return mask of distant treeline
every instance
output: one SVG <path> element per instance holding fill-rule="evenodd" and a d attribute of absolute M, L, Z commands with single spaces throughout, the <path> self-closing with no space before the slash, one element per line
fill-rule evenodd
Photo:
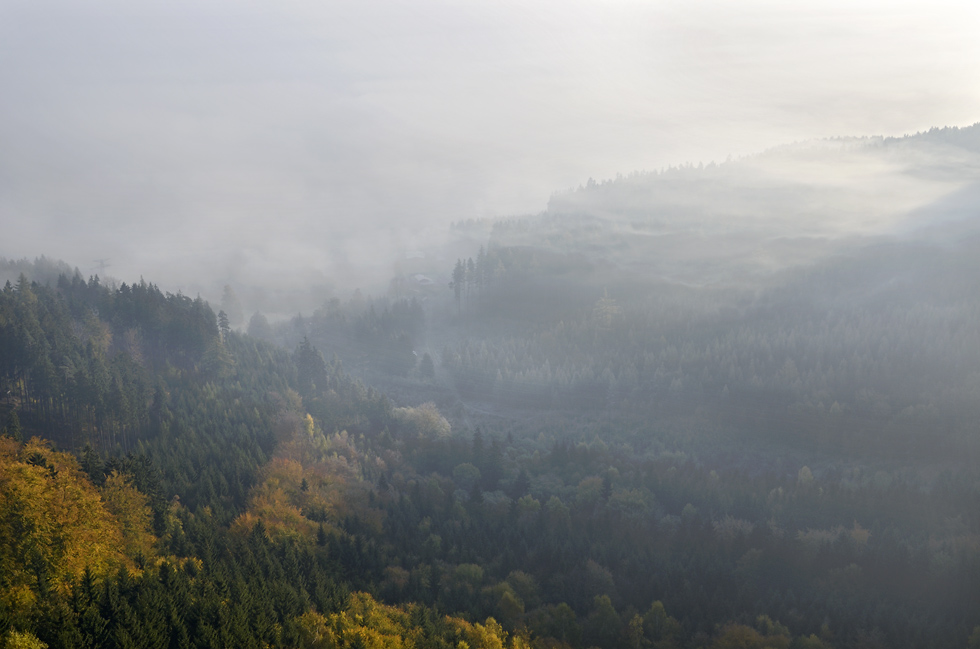
<path fill-rule="evenodd" d="M 499 267 L 492 287 L 468 279 L 461 300 L 476 332 L 444 347 L 440 361 L 451 371 L 459 391 L 468 397 L 526 408 L 613 409 L 665 416 L 698 409 L 718 422 L 761 433 L 797 438 L 853 450 L 886 444 L 894 451 L 920 456 L 978 451 L 975 422 L 980 414 L 980 247 L 975 236 L 954 246 L 891 244 L 840 256 L 818 266 L 786 273 L 785 280 L 755 289 L 700 288 L 666 284 L 641 286 L 627 277 L 600 273 L 569 275 L 563 268 L 528 260 L 555 258 L 555 253 L 489 248 L 488 262 Z M 536 305 L 524 311 L 513 308 L 512 300 Z M 606 293 L 599 293 L 597 275 L 608 281 Z M 528 325 L 514 328 L 515 319 Z"/>

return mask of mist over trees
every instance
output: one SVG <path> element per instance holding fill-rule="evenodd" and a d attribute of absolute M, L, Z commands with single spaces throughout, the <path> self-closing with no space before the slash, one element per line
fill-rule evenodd
<path fill-rule="evenodd" d="M 972 647 L 980 643 L 980 436 L 980 239 L 974 170 L 980 126 L 894 139 L 855 139 L 796 145 L 716 166 L 637 174 L 555 195 L 542 215 L 454 224 L 448 246 L 400 261 L 386 293 L 329 295 L 312 313 L 267 314 L 231 283 L 211 302 L 152 284 L 85 276 L 61 261 L 0 261 L 0 302 L 0 639 L 4 646 L 401 647 L 544 649 Z M 860 218 L 862 204 L 896 183 L 904 185 Z"/>

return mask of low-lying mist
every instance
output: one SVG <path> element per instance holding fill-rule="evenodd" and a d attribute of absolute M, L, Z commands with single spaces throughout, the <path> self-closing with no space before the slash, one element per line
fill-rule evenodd
<path fill-rule="evenodd" d="M 283 314 L 314 309 L 328 296 L 383 292 L 397 273 L 435 274 L 443 261 L 419 269 L 418 254 L 474 255 L 481 241 L 446 250 L 448 223 L 526 214 L 584 211 L 601 218 L 616 212 L 630 236 L 656 232 L 664 223 L 688 232 L 740 232 L 750 225 L 766 237 L 881 232 L 904 210 L 930 204 L 975 170 L 975 150 L 958 152 L 941 138 L 902 145 L 878 139 L 819 142 L 738 158 L 782 143 L 838 135 L 909 132 L 935 124 L 966 124 L 977 104 L 968 61 L 977 60 L 971 8 L 949 5 L 907 6 L 901 13 L 874 2 L 777 6 L 772 3 L 563 3 L 450 5 L 425 1 L 408 6 L 379 0 L 348 6 L 291 2 L 272 8 L 253 3 L 148 1 L 129 7 L 110 0 L 7 3 L 0 10 L 0 80 L 6 101 L 0 103 L 0 255 L 10 258 L 49 256 L 123 283 L 149 277 L 166 289 L 214 299 L 230 284 L 251 309 Z M 616 174 L 702 161 L 708 169 L 633 176 L 617 185 L 618 198 L 595 202 L 608 188 L 548 198 L 548 193 Z"/>
<path fill-rule="evenodd" d="M 437 286 L 448 296 L 454 259 L 475 256 L 480 246 L 526 246 L 562 255 L 579 255 L 592 269 L 588 282 L 596 286 L 673 282 L 694 286 L 714 285 L 747 288 L 767 285 L 785 269 L 813 263 L 884 238 L 959 238 L 974 227 L 980 165 L 980 127 L 938 129 L 905 138 L 848 138 L 789 145 L 719 164 L 674 167 L 651 173 L 638 172 L 556 193 L 537 215 L 396 228 L 354 219 L 339 228 L 334 223 L 269 219 L 252 223 L 227 221 L 225 229 L 197 231 L 189 223 L 171 230 L 158 223 L 147 234 L 146 249 L 135 249 L 121 238 L 102 260 L 62 256 L 85 277 L 98 274 L 107 282 L 134 282 L 145 276 L 170 291 L 201 296 L 219 306 L 227 286 L 236 294 L 244 315 L 238 327 L 257 311 L 276 321 L 302 312 L 310 314 L 332 298 L 346 300 L 355 294 L 397 297 L 404 287 Z M 5 279 L 16 280 L 16 270 L 9 270 Z"/>
<path fill-rule="evenodd" d="M 290 296 L 240 284 L 213 304 L 239 316 L 231 324 L 291 350 L 308 341 L 404 405 L 435 401 L 454 421 L 499 426 L 505 421 L 619 418 L 604 435 L 646 438 L 652 425 L 677 435 L 680 448 L 698 447 L 703 456 L 727 451 L 732 443 L 754 440 L 773 452 L 801 453 L 814 469 L 842 457 L 920 467 L 970 461 L 980 450 L 974 426 L 980 394 L 980 304 L 976 169 L 978 127 L 937 130 L 907 138 L 834 141 L 790 146 L 725 164 L 632 175 L 554 195 L 547 209 L 531 216 L 457 222 L 439 238 L 390 262 L 390 278 L 375 292 L 325 283 L 318 303 L 289 313 Z"/>

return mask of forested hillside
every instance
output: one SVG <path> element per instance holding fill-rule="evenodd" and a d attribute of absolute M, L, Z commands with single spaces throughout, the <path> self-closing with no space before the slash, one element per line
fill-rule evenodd
<path fill-rule="evenodd" d="M 709 469 L 665 438 L 567 433 L 554 428 L 482 432 L 447 420 L 433 403 L 402 407 L 350 377 L 337 359 L 328 362 L 308 337 L 288 351 L 232 330 L 203 300 L 165 293 L 148 283 L 110 287 L 74 274 L 47 285 L 22 278 L 0 292 L 4 434 L 0 443 L 0 630 L 9 646 L 88 647 L 311 647 L 382 646 L 497 647 L 950 647 L 980 641 L 975 603 L 980 597 L 980 483 L 975 472 L 958 471 L 924 483 L 915 472 L 793 469 L 791 473 Z M 587 344 L 598 350 L 646 343 L 626 310 L 607 294 L 581 320 L 542 329 L 516 357 L 535 363 L 535 347 L 562 349 L 571 366 L 589 361 L 570 352 Z M 419 305 L 395 302 L 389 308 L 364 310 L 354 330 L 381 345 L 421 327 Z M 520 261 L 497 258 L 500 275 L 461 294 L 460 312 L 478 313 Z M 481 389 L 462 380 L 464 347 L 443 360 L 467 392 Z M 560 405 L 564 387 L 540 380 L 541 397 Z M 645 388 L 639 383 L 623 384 L 623 402 Z M 410 381 L 432 385 L 412 362 Z M 333 305 L 336 327 L 347 321 L 343 305 Z M 676 360 L 689 366 L 693 351 L 678 350 Z M 613 400 L 618 381 L 601 398 Z"/>
<path fill-rule="evenodd" d="M 724 426 L 779 442 L 800 443 L 839 452 L 897 453 L 923 460 L 978 453 L 975 421 L 980 400 L 980 348 L 977 235 L 972 235 L 954 244 L 886 242 L 798 271 L 787 272 L 770 286 L 747 290 L 723 286 L 692 287 L 666 284 L 638 288 L 607 274 L 608 286 L 599 289 L 594 275 L 581 282 L 538 262 L 533 268 L 512 263 L 512 249 L 491 247 L 486 259 L 500 268 L 491 280 L 477 276 L 461 307 L 472 333 L 442 348 L 441 361 L 464 397 L 519 407 L 585 412 L 607 409 L 658 418 L 697 413 L 707 426 Z M 539 307 L 520 329 L 508 325 L 513 312 L 507 302 L 523 293 Z M 547 301 L 580 290 L 553 309 Z"/>

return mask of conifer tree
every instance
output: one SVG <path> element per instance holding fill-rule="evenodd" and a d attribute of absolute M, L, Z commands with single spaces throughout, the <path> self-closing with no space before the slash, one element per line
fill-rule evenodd
<path fill-rule="evenodd" d="M 5 433 L 16 441 L 20 443 L 24 442 L 22 429 L 16 408 L 9 413 L 4 431 Z"/>

